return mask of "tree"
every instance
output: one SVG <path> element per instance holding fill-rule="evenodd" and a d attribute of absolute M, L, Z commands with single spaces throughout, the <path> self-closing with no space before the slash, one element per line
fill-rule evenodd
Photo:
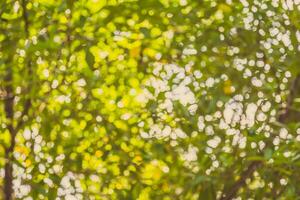
<path fill-rule="evenodd" d="M 230 1 L 146 0 L 136 1 L 126 0 L 94 1 L 90 0 L 44 1 L 14 0 L 1 2 L 0 15 L 0 81 L 1 166 L 4 175 L 2 185 L 4 199 L 180 199 L 297 199 L 300 191 L 298 184 L 299 176 L 300 106 L 299 102 L 300 90 L 299 46 L 300 34 L 298 26 L 300 3 L 296 1 Z"/>

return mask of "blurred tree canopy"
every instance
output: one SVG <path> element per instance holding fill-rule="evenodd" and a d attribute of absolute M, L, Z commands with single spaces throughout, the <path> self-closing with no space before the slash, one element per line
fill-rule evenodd
<path fill-rule="evenodd" d="M 0 184 L 4 200 L 20 199 L 31 200 L 41 199 L 56 200 L 62 199 L 71 200 L 83 199 L 108 200 L 118 199 L 161 200 L 300 199 L 300 43 L 300 0 L 294 0 L 63 0 L 1 0 L 0 5 Z"/>

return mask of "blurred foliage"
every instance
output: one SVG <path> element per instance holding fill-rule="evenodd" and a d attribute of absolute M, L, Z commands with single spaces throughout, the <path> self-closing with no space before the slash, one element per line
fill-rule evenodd
<path fill-rule="evenodd" d="M 300 158 L 299 153 L 300 131 L 300 84 L 295 82 L 299 77 L 300 23 L 300 2 L 296 0 L 270 1 L 192 0 L 21 0 L 2 0 L 0 4 L 0 133 L 0 150 L 1 184 L 4 188 L 5 151 L 10 145 L 13 137 L 8 127 L 11 123 L 17 131 L 13 153 L 14 161 L 14 195 L 16 199 L 131 199 L 145 200 L 150 199 L 172 200 L 171 199 L 202 200 L 219 199 L 230 190 L 235 183 L 243 177 L 243 173 L 255 160 L 263 163 L 245 181 L 245 185 L 240 185 L 236 196 L 242 199 L 300 199 Z M 9 98 L 13 99 L 13 119 L 8 119 L 4 101 Z M 13 87 L 13 98 L 8 95 L 8 87 Z M 279 116 L 284 116 L 284 120 L 279 120 Z"/>

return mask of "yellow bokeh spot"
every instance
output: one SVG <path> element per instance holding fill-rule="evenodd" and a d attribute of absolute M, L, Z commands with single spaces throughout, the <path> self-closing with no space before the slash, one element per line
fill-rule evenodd
<path fill-rule="evenodd" d="M 137 47 L 132 47 L 134 48 L 130 49 L 130 56 L 134 58 L 138 57 L 140 53 L 140 47 L 139 46 L 135 46 Z"/>
<path fill-rule="evenodd" d="M 162 172 L 161 170 L 158 162 L 152 162 L 148 164 L 146 164 L 142 171 L 142 175 L 143 181 L 145 184 L 151 185 L 155 183 L 160 180 L 161 176 L 162 176 Z"/>
<path fill-rule="evenodd" d="M 25 162 L 25 166 L 28 167 L 33 163 L 31 161 L 27 159 Z"/>
<path fill-rule="evenodd" d="M 99 150 L 98 149 L 95 153 L 95 156 L 99 158 L 100 157 L 103 155 L 103 152 Z"/>
<path fill-rule="evenodd" d="M 27 156 L 29 153 L 29 152 L 28 148 L 27 148 L 23 146 L 17 146 L 16 148 L 15 146 L 15 151 L 19 153 Z"/>
<path fill-rule="evenodd" d="M 136 200 L 150 200 L 150 195 L 149 194 L 151 190 L 151 189 L 147 187 L 148 188 L 143 189 L 139 195 L 138 199 Z"/>
<path fill-rule="evenodd" d="M 94 13 L 98 12 L 98 11 L 106 5 L 106 0 L 92 0 L 87 2 L 87 7 Z"/>
<path fill-rule="evenodd" d="M 109 144 L 105 146 L 105 150 L 111 150 L 112 148 L 113 147 Z"/>
<path fill-rule="evenodd" d="M 223 89 L 223 92 L 227 95 L 229 95 L 233 93 L 233 91 L 232 84 L 230 80 L 226 80 L 228 81 L 225 81 Z"/>
<path fill-rule="evenodd" d="M 133 158 L 133 162 L 139 165 L 140 163 L 141 165 L 142 157 L 138 155 Z"/>
<path fill-rule="evenodd" d="M 130 149 L 126 143 L 124 142 L 122 142 L 121 145 L 121 149 L 126 152 L 129 152 L 130 150 Z"/>
<path fill-rule="evenodd" d="M 139 80 L 135 78 L 131 78 L 130 80 L 129 78 L 129 82 L 130 86 L 134 87 L 138 87 L 139 85 Z"/>
<path fill-rule="evenodd" d="M 152 37 L 156 37 L 160 35 L 161 34 L 161 30 L 160 29 L 155 27 L 156 28 L 152 28 L 151 31 L 151 35 Z"/>
<path fill-rule="evenodd" d="M 230 6 L 226 4 L 221 3 L 220 5 L 219 3 L 218 9 L 223 11 L 225 13 L 230 13 L 232 10 Z"/>
<path fill-rule="evenodd" d="M 154 58 L 157 53 L 154 49 L 148 48 L 147 47 L 144 51 L 144 54 L 152 58 Z"/>

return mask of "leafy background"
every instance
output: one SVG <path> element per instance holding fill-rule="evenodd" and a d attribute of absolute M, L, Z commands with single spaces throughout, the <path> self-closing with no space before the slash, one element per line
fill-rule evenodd
<path fill-rule="evenodd" d="M 63 1 L 47 0 L 5 0 L 0 2 L 0 131 L 0 170 L 3 199 L 65 199 L 69 200 L 78 199 L 204 199 L 299 199 L 300 89 L 299 44 L 300 40 L 299 21 L 300 2 L 296 0 L 265 0 L 261 1 L 203 0 L 67 0 Z"/>

